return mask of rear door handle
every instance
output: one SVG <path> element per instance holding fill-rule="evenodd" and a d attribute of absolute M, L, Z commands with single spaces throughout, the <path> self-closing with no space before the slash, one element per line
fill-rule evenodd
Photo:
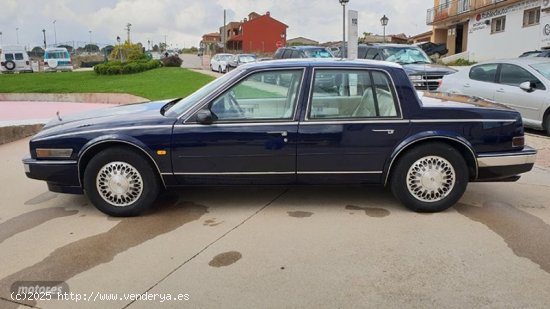
<path fill-rule="evenodd" d="M 497 89 L 496 92 L 503 93 L 506 91 L 502 88 L 499 89 Z"/>
<path fill-rule="evenodd" d="M 470 88 L 470 84 L 467 83 L 462 86 L 465 88 Z"/>
<path fill-rule="evenodd" d="M 288 132 L 286 131 L 271 131 L 267 132 L 267 134 L 272 135 L 280 135 L 284 137 L 287 137 L 288 136 Z"/>
<path fill-rule="evenodd" d="M 373 129 L 372 132 L 381 133 L 385 132 L 386 133 L 389 135 L 390 135 L 394 134 L 395 130 L 393 129 Z"/>

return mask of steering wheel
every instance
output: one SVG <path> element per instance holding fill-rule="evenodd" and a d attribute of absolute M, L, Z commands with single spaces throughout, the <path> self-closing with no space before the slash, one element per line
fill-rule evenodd
<path fill-rule="evenodd" d="M 230 105 L 231 103 L 232 107 L 235 107 L 238 113 L 240 118 L 245 118 L 245 113 L 238 103 L 235 97 L 234 91 L 230 91 L 228 94 L 229 100 L 230 98 Z"/>

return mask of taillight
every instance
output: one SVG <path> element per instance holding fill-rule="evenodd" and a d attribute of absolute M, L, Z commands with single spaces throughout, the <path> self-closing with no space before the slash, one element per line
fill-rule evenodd
<path fill-rule="evenodd" d="M 28 61 L 26 61 L 26 65 L 30 65 L 30 62 Z"/>
<path fill-rule="evenodd" d="M 525 143 L 525 139 L 524 136 L 517 136 L 512 139 L 512 146 L 515 147 L 524 147 Z"/>
<path fill-rule="evenodd" d="M 5 66 L 5 62 L 0 62 L 0 65 Z"/>

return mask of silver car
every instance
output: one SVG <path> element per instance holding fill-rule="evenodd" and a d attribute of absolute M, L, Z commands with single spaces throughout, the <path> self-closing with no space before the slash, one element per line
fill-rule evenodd
<path fill-rule="evenodd" d="M 521 113 L 525 126 L 544 131 L 550 136 L 550 58 L 518 58 L 512 59 L 487 61 L 464 69 L 456 73 L 445 76 L 437 90 L 443 92 L 462 94 L 484 98 L 501 103 L 515 109 Z"/>

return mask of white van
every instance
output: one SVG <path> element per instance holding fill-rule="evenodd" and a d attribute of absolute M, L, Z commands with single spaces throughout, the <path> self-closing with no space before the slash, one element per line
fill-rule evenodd
<path fill-rule="evenodd" d="M 44 56 L 44 71 L 48 72 L 57 71 L 72 71 L 73 68 L 70 55 L 66 48 L 57 47 L 55 48 L 46 48 Z"/>
<path fill-rule="evenodd" d="M 33 72 L 28 54 L 27 53 L 22 46 L 4 46 L 0 55 L 0 73 L 26 72 Z"/>

